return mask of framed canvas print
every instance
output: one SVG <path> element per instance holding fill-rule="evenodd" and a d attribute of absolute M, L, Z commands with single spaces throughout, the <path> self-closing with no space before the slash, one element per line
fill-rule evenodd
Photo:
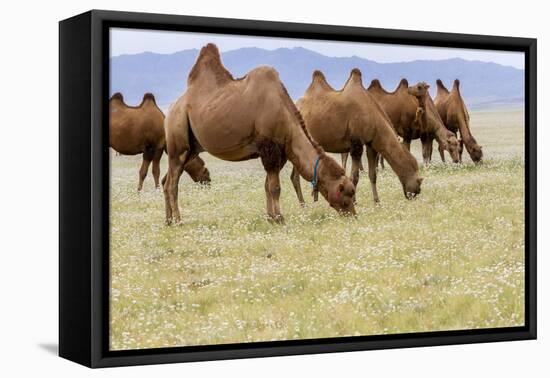
<path fill-rule="evenodd" d="M 60 200 L 59 355 L 90 367 L 98 367 L 530 339 L 536 338 L 536 43 L 534 39 L 103 11 L 92 11 L 60 22 Z"/>

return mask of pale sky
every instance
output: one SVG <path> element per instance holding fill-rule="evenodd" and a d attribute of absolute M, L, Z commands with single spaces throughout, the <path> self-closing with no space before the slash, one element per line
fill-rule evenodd
<path fill-rule="evenodd" d="M 244 47 L 256 47 L 271 50 L 282 48 L 302 47 L 331 57 L 350 57 L 355 55 L 367 59 L 382 63 L 395 62 L 404 62 L 418 60 L 440 60 L 454 58 L 492 62 L 521 69 L 524 69 L 524 54 L 520 52 L 506 52 L 500 51 L 416 46 L 394 45 L 359 42 L 350 42 L 315 40 L 249 36 L 224 35 L 205 33 L 195 33 L 171 31 L 161 31 L 134 29 L 111 28 L 110 35 L 110 57 L 126 54 L 135 54 L 143 52 L 151 52 L 167 54 L 189 49 L 199 49 L 207 43 L 212 42 L 216 44 L 222 52 L 238 49 Z"/>

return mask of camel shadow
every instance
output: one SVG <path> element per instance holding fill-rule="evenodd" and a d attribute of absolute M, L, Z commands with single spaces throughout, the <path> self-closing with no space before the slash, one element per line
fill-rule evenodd
<path fill-rule="evenodd" d="M 39 346 L 38 347 L 45 351 L 49 353 L 57 356 L 58 354 L 58 344 L 56 343 L 41 343 L 37 345 Z"/>

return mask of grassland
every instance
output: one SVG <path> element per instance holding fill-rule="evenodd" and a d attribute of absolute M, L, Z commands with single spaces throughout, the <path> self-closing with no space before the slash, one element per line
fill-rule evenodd
<path fill-rule="evenodd" d="M 155 190 L 150 175 L 141 194 L 136 193 L 140 157 L 112 156 L 111 223 L 111 296 L 110 345 L 113 350 L 126 349 L 394 333 L 516 326 L 524 323 L 524 195 L 523 112 L 515 108 L 472 112 L 472 131 L 484 149 L 485 163 L 475 167 L 466 155 L 465 163 L 459 166 L 437 163 L 421 169 L 425 179 L 421 196 L 413 201 L 405 200 L 397 179 L 391 170 L 381 171 L 379 180 L 380 206 L 373 203 L 366 173 L 362 175 L 358 190 L 357 219 L 340 218 L 323 200 L 300 208 L 289 179 L 291 167 L 289 163 L 282 174 L 282 208 L 287 221 L 284 226 L 270 225 L 265 216 L 264 173 L 259 160 L 230 164 L 204 154 L 213 179 L 210 189 L 203 189 L 185 176 L 180 184 L 181 225 L 169 227 L 164 226 L 164 204 L 162 192 Z M 419 156 L 419 142 L 414 142 L 414 153 Z M 302 182 L 304 193 L 309 193 L 309 183 Z"/>

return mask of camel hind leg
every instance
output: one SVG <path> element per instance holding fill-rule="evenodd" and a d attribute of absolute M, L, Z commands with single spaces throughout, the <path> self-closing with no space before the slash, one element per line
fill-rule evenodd
<path fill-rule="evenodd" d="M 377 161 L 376 165 L 377 167 L 380 166 L 380 169 L 383 170 L 385 169 L 385 165 L 383 156 L 380 154 L 378 154 L 377 157 Z"/>
<path fill-rule="evenodd" d="M 152 162 L 152 171 L 154 179 L 156 189 L 159 189 L 160 185 L 159 186 L 160 172 L 160 163 L 163 153 L 164 149 L 157 149 L 155 152 Z"/>
<path fill-rule="evenodd" d="M 139 193 L 141 191 L 143 187 L 143 183 L 147 175 L 148 170 L 152 160 L 153 160 L 153 157 L 150 151 L 145 151 L 143 154 L 142 159 L 142 163 L 141 167 L 139 171 L 139 177 L 138 187 L 137 189 Z"/>
<path fill-rule="evenodd" d="M 367 154 L 368 166 L 368 173 L 371 185 L 373 197 L 375 203 L 379 203 L 379 198 L 376 183 L 377 179 L 376 164 L 376 159 L 377 153 L 371 146 L 367 145 L 367 149 L 366 150 Z"/>

